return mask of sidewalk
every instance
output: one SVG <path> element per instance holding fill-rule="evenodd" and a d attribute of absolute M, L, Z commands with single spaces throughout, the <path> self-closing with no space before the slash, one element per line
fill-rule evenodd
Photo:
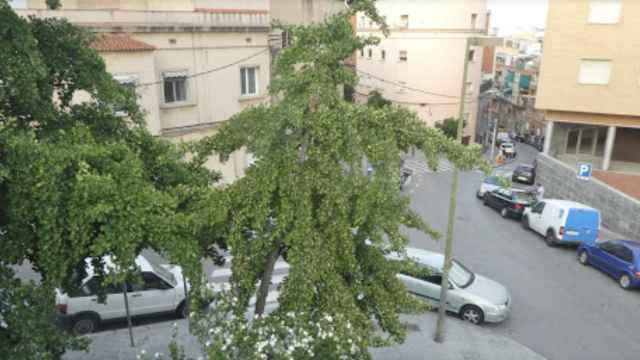
<path fill-rule="evenodd" d="M 437 315 L 434 311 L 418 316 L 403 316 L 403 320 L 408 324 L 409 332 L 405 343 L 394 347 L 371 349 L 374 360 L 420 360 L 424 359 L 439 360 L 545 360 L 542 356 L 508 338 L 493 334 L 489 328 L 468 324 L 452 316 L 447 316 L 445 343 L 439 344 L 432 341 Z M 130 347 L 127 328 L 122 326 L 112 330 L 103 331 L 89 336 L 92 341 L 90 354 L 78 352 L 69 353 L 64 356 L 64 360 L 88 359 L 133 360 L 143 349 L 152 359 L 157 352 L 161 359 L 167 359 L 168 346 L 175 323 L 178 330 L 178 341 L 185 349 L 186 355 L 196 359 L 202 355 L 197 339 L 188 334 L 186 320 L 156 322 L 134 327 L 133 331 L 136 344 L 135 348 Z"/>
<path fill-rule="evenodd" d="M 445 340 L 442 344 L 434 343 L 433 338 L 437 315 L 434 311 L 418 316 L 409 316 L 403 317 L 409 325 L 409 333 L 404 344 L 398 346 L 378 349 L 372 349 L 373 359 L 378 360 L 421 360 L 425 359 L 436 360 L 544 360 L 545 358 L 525 346 L 505 337 L 492 333 L 490 329 L 482 326 L 471 325 L 451 316 L 447 316 Z"/>

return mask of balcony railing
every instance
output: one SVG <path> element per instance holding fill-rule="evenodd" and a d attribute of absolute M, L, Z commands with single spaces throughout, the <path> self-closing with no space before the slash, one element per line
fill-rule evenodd
<path fill-rule="evenodd" d="M 254 28 L 267 29 L 270 25 L 270 16 L 267 10 L 245 10 L 237 9 L 231 10 L 203 9 L 194 11 L 144 11 L 122 10 L 17 10 L 21 16 L 34 16 L 39 18 L 50 17 L 62 17 L 78 25 L 96 29 L 117 30 L 151 31 L 158 28 L 166 30 L 187 31 L 209 31 L 218 29 L 241 28 Z"/>

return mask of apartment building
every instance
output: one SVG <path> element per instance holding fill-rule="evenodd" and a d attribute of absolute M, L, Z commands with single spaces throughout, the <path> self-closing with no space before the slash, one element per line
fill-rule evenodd
<path fill-rule="evenodd" d="M 104 58 L 108 71 L 119 81 L 136 89 L 140 104 L 147 114 L 147 124 L 151 133 L 177 142 L 196 140 L 214 134 L 223 122 L 246 107 L 268 101 L 267 91 L 270 75 L 269 33 L 270 29 L 270 0 L 63 0 L 61 9 L 47 11 L 44 0 L 13 0 L 11 4 L 22 16 L 62 17 L 95 33 L 96 39 L 93 46 Z M 207 165 L 222 172 L 224 183 L 229 183 L 241 176 L 250 159 L 244 152 L 237 152 L 225 164 L 212 157 Z"/>
<path fill-rule="evenodd" d="M 570 164 L 581 162 L 591 162 L 595 169 L 618 173 L 640 174 L 640 39 L 640 1 L 630 0 L 583 0 L 579 1 L 549 0 L 549 11 L 536 108 L 544 110 L 548 124 L 546 131 L 545 153 Z M 603 179 L 611 178 L 613 174 L 600 173 Z"/>
<path fill-rule="evenodd" d="M 466 54 L 465 47 L 467 38 L 487 34 L 489 20 L 486 0 L 425 1 L 421 0 L 379 0 L 376 4 L 382 16 L 386 17 L 391 33 L 386 39 L 375 24 L 363 14 L 357 17 L 357 31 L 360 36 L 377 36 L 382 38 L 380 45 L 366 48 L 357 55 L 357 68 L 361 81 L 356 91 L 360 100 L 365 99 L 367 94 L 375 90 L 391 101 L 414 110 L 424 122 L 431 126 L 447 118 L 457 118 L 459 114 L 459 96 L 461 91 L 464 61 L 467 56 L 469 60 L 468 75 L 466 81 L 469 102 L 466 106 L 464 137 L 473 141 L 476 128 L 477 107 L 483 58 L 483 49 L 475 46 Z"/>

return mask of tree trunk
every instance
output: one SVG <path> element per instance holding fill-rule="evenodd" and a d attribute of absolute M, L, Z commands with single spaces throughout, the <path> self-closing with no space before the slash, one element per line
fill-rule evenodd
<path fill-rule="evenodd" d="M 264 312 L 267 298 L 275 265 L 275 264 L 281 253 L 281 248 L 279 242 L 277 242 L 274 249 L 271 252 L 267 258 L 257 294 L 256 293 L 255 315 L 262 316 Z"/>

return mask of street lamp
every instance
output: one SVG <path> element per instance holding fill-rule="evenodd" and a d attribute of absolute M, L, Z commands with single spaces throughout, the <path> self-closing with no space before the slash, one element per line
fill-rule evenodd
<path fill-rule="evenodd" d="M 446 310 L 447 296 L 449 285 L 449 274 L 452 263 L 452 251 L 453 233 L 456 209 L 457 194 L 459 185 L 459 171 L 456 166 L 453 173 L 453 181 L 451 189 L 445 249 L 445 255 L 441 285 L 440 304 L 438 311 L 438 315 L 434 340 L 440 343 L 444 341 L 444 319 Z M 495 46 L 502 44 L 502 38 L 482 36 L 483 37 L 471 37 L 467 38 L 465 47 L 463 72 L 457 129 L 457 141 L 462 144 L 463 121 L 466 90 L 466 82 L 468 71 L 469 51 L 472 46 L 478 47 Z"/>

